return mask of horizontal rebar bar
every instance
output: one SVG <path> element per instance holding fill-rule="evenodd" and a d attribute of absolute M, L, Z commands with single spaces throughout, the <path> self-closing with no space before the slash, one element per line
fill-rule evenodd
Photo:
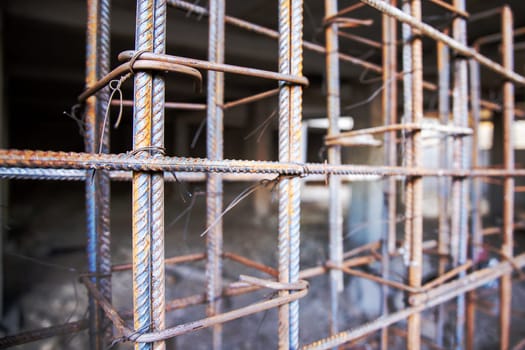
<path fill-rule="evenodd" d="M 130 153 L 122 154 L 92 154 L 75 152 L 36 151 L 32 150 L 0 150 L 0 165 L 4 167 L 25 168 L 83 169 L 90 170 L 102 169 L 106 170 L 161 171 L 173 172 L 232 173 L 260 174 L 288 176 L 335 175 L 360 175 L 397 176 L 440 177 L 444 176 L 453 177 L 506 177 L 510 176 L 519 177 L 525 176 L 525 169 L 515 169 L 511 170 L 490 168 L 466 169 L 443 169 L 413 168 L 381 166 L 353 165 L 331 165 L 323 163 L 291 163 L 267 161 L 235 160 L 224 160 L 214 161 L 200 158 L 178 157 L 147 156 L 139 158 Z"/>
<path fill-rule="evenodd" d="M 14 347 L 20 345 L 45 339 L 57 336 L 62 336 L 82 331 L 88 327 L 88 321 L 84 319 L 56 326 L 52 326 L 20 333 L 14 335 L 10 335 L 0 338 L 0 349 L 4 349 Z"/>
<path fill-rule="evenodd" d="M 330 349 L 381 329 L 385 327 L 406 319 L 410 315 L 414 314 L 443 303 L 469 291 L 473 290 L 507 273 L 511 272 L 515 265 L 521 268 L 525 263 L 525 253 L 514 258 L 512 264 L 509 262 L 503 262 L 493 267 L 485 269 L 469 274 L 465 277 L 460 279 L 443 285 L 433 290 L 434 292 L 432 298 L 425 297 L 430 292 L 419 294 L 425 301 L 418 300 L 421 304 L 413 306 L 380 318 L 351 330 L 341 332 L 333 336 L 312 343 L 304 346 L 302 350 L 313 350 Z"/>
<path fill-rule="evenodd" d="M 225 16 L 226 23 L 273 39 L 278 39 L 278 32 L 272 29 L 265 27 L 231 16 Z M 363 60 L 345 53 L 339 53 L 338 56 L 341 61 L 351 63 L 370 71 L 381 74 L 383 70 L 381 66 L 365 60 Z M 168 0 L 169 5 L 194 13 L 200 16 L 204 15 L 208 16 L 208 10 L 205 8 L 186 1 L 178 0 Z M 307 41 L 303 41 L 303 45 L 304 49 L 322 54 L 326 54 L 326 48 L 320 45 Z M 483 107 L 493 111 L 501 111 L 502 109 L 501 104 L 486 100 L 481 100 L 481 104 Z M 423 84 L 424 88 L 431 91 L 436 91 L 438 90 L 437 86 L 433 83 L 425 81 Z M 516 108 L 515 113 L 517 117 L 525 117 L 525 111 Z M 402 79 L 402 74 L 398 74 L 398 79 Z M 358 3 L 359 7 L 362 7 L 363 3 Z"/>
<path fill-rule="evenodd" d="M 339 138 L 352 137 L 364 135 L 384 133 L 391 131 L 415 131 L 428 130 L 453 135 L 472 135 L 472 129 L 467 127 L 462 127 L 448 126 L 436 124 L 428 124 L 406 123 L 404 124 L 394 124 L 349 131 L 332 136 L 327 136 L 325 140 L 334 140 Z"/>
<path fill-rule="evenodd" d="M 190 58 L 163 54 L 156 54 L 148 52 L 144 52 L 136 62 L 140 62 L 142 60 L 161 62 L 169 64 L 177 64 L 193 68 L 235 74 L 287 82 L 287 83 L 308 86 L 308 78 L 301 76 L 296 76 L 289 74 L 282 74 L 270 71 L 252 68 L 212 62 Z M 122 61 L 130 60 L 137 52 L 132 50 L 128 50 L 118 54 L 118 59 Z"/>
<path fill-rule="evenodd" d="M 418 30 L 423 34 L 435 40 L 441 41 L 459 54 L 475 60 L 485 67 L 515 83 L 521 85 L 525 85 L 525 77 L 510 70 L 482 55 L 473 48 L 466 46 L 435 28 L 423 22 L 419 21 L 395 7 L 390 5 L 383 1 L 377 0 L 359 0 L 382 12 L 387 14 L 404 23 L 405 23 Z"/>

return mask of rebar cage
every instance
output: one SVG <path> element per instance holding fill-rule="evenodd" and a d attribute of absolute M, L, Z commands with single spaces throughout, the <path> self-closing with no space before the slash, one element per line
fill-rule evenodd
<path fill-rule="evenodd" d="M 441 346 L 445 302 L 456 299 L 455 347 L 472 349 L 476 314 L 475 289 L 500 277 L 500 307 L 501 349 L 509 349 L 512 272 L 525 264 L 525 255 L 514 256 L 514 178 L 525 176 L 525 170 L 515 168 L 511 129 L 515 115 L 522 116 L 524 112 L 515 108 L 514 84 L 525 85 L 525 77 L 514 72 L 513 51 L 514 32 L 512 11 L 508 6 L 473 16 L 466 11 L 465 0 L 431 1 L 453 14 L 452 26 L 442 31 L 422 22 L 421 1 L 365 0 L 339 10 L 337 0 L 325 0 L 325 46 L 303 40 L 303 0 L 278 0 L 278 31 L 225 15 L 225 0 L 210 0 L 208 9 L 183 0 L 136 0 L 136 49 L 119 54 L 120 65 L 110 70 L 110 0 L 87 0 L 86 90 L 78 98 L 84 111 L 85 153 L 70 153 L 33 150 L 0 150 L 0 174 L 3 179 L 68 180 L 85 181 L 87 214 L 88 270 L 81 278 L 90 295 L 89 321 L 78 321 L 0 339 L 1 348 L 89 328 L 91 349 L 103 349 L 113 342 L 133 342 L 136 349 L 165 349 L 165 339 L 212 328 L 211 348 L 222 348 L 222 323 L 269 309 L 278 308 L 278 349 L 328 349 L 371 339 L 379 333 L 378 346 L 387 350 L 392 325 L 406 319 L 406 344 L 409 349 L 421 349 L 421 312 L 437 307 L 435 347 Z M 261 174 L 271 178 L 278 191 L 278 267 L 272 267 L 223 250 L 222 216 L 224 212 L 222 189 L 224 179 L 259 181 Z M 206 179 L 206 253 L 164 258 L 164 183 L 179 178 Z M 223 160 L 223 110 L 262 99 L 278 95 L 278 161 Z M 379 177 L 384 189 L 384 228 L 381 240 L 343 252 L 342 182 L 370 175 Z M 327 163 L 306 163 L 302 156 L 302 94 L 309 82 L 303 75 L 303 48 L 326 56 L 326 106 L 329 125 L 325 139 L 328 155 Z M 339 64 L 351 64 L 382 75 L 382 125 L 366 129 L 341 132 L 338 125 L 341 114 Z M 303 270 L 299 269 L 301 182 L 310 178 L 325 179 L 330 195 L 328 224 L 329 259 L 318 267 Z M 207 158 L 193 158 L 167 155 L 164 148 L 164 113 L 166 108 L 206 110 Z M 167 6 L 209 17 L 208 62 L 166 53 Z M 351 330 L 338 322 L 338 314 L 346 312 L 337 305 L 345 274 L 369 279 L 383 286 L 382 317 Z M 278 72 L 224 64 L 225 24 L 278 40 Z M 119 180 L 132 182 L 133 263 L 112 266 L 110 243 L 110 182 Z M 480 212 L 481 180 L 488 178 L 503 178 L 503 227 L 496 232 L 502 234 L 501 263 L 490 268 L 479 268 L 474 264 L 487 235 L 495 229 L 482 229 Z M 310 344 L 299 344 L 299 300 L 309 292 L 307 279 L 328 273 L 331 299 L 327 337 Z M 109 154 L 109 123 L 106 110 L 113 94 L 126 79 L 134 79 L 133 115 L 133 149 L 123 154 Z M 477 138 L 481 107 L 501 114 L 503 118 L 504 168 L 479 168 Z M 165 297 L 165 265 L 200 261 L 206 261 L 206 293 L 169 301 Z M 502 64 L 493 61 L 482 55 L 479 49 L 487 40 L 478 40 L 473 47 L 467 46 L 467 20 L 478 20 L 490 15 L 501 15 L 501 33 L 487 39 L 502 41 Z M 203 71 L 207 71 L 207 104 L 165 102 L 165 72 L 188 75 L 201 85 Z M 423 239 L 423 181 L 427 176 L 439 179 L 439 231 L 436 245 L 429 249 Z M 224 73 L 276 80 L 276 89 L 234 101 L 224 102 Z M 343 164 L 341 148 L 368 145 L 357 136 L 383 134 L 384 164 L 380 166 Z M 111 304 L 111 274 L 130 269 L 133 275 L 133 326 Z M 382 43 L 377 43 L 340 30 L 362 25 L 364 21 L 346 17 L 366 4 L 382 12 Z M 382 66 L 339 52 L 339 36 L 382 48 Z M 499 74 L 503 79 L 503 104 L 481 99 L 480 66 Z M 439 169 L 422 167 L 422 131 L 429 129 L 441 135 Z M 220 299 L 265 288 L 278 292 L 271 298 L 234 310 L 224 310 Z M 437 84 L 423 81 L 422 36 L 435 40 L 439 78 Z M 166 326 L 166 312 L 205 302 L 207 317 L 185 324 Z M 222 260 L 229 259 L 268 274 L 268 279 L 240 275 L 239 282 L 224 286 Z M 423 124 L 423 90 L 435 91 L 439 96 L 439 125 Z M 438 254 L 439 276 L 424 285 L 422 279 L 423 254 Z M 408 269 L 408 283 L 394 282 L 389 273 L 389 263 L 401 254 Z M 408 307 L 389 313 L 386 297 L 389 288 L 408 293 Z M 380 261 L 381 277 L 355 268 Z M 403 242 L 398 246 L 397 218 L 403 208 Z M 397 208 L 398 181 L 403 181 L 404 207 Z M 399 21 L 402 25 L 402 47 L 397 47 Z M 402 72 L 398 72 L 398 51 L 402 54 Z M 398 94 L 403 95 L 404 105 L 398 106 Z M 451 151 L 452 165 L 446 156 Z M 398 92 L 399 81 L 404 90 Z"/>

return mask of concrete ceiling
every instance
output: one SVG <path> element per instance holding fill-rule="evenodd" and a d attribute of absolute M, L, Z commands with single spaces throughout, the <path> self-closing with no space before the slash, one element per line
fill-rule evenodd
<path fill-rule="evenodd" d="M 50 114 L 55 116 L 74 103 L 76 96 L 84 87 L 86 0 L 3 0 L 0 6 L 4 10 L 5 34 L 4 51 L 8 98 L 12 113 L 29 115 L 30 119 L 45 119 Z M 277 71 L 277 44 L 275 40 L 261 37 L 255 34 L 227 26 L 226 62 Z M 206 59 L 207 45 L 207 19 L 171 8 L 168 13 L 168 53 L 178 55 Z M 135 2 L 131 0 L 113 0 L 112 13 L 112 66 L 116 65 L 116 56 L 121 51 L 134 47 Z M 277 28 L 277 3 L 264 0 L 227 0 L 227 13 L 273 29 Z M 304 39 L 323 44 L 322 26 L 323 0 L 305 0 Z M 226 99 L 236 98 L 275 87 L 276 83 L 258 79 L 226 76 Z M 313 88 L 322 86 L 324 71 L 324 58 L 317 53 L 305 52 L 304 74 L 311 80 Z M 190 82 L 172 78 L 168 87 L 168 100 L 204 101 L 204 94 L 196 95 L 192 90 Z M 376 40 L 380 39 L 380 14 L 373 9 L 365 7 L 352 14 L 359 18 L 370 18 L 375 21 L 372 26 L 351 29 L 352 33 Z M 341 38 L 341 51 L 380 64 L 381 52 Z M 469 29 L 470 40 L 500 31 L 498 17 L 473 24 Z M 426 22 L 440 27 L 450 19 L 442 16 L 446 13 L 428 1 L 423 1 L 423 12 Z M 432 41 L 426 40 L 425 45 L 425 78 L 434 81 L 436 72 Z M 472 13 L 503 5 L 505 1 L 467 0 L 467 9 Z M 343 79 L 350 83 L 358 80 L 364 69 L 359 67 L 346 63 L 341 65 Z M 525 0 L 508 1 L 514 10 L 516 27 L 525 26 Z M 499 60 L 497 45 L 485 48 L 484 53 L 494 59 Z M 524 55 L 520 52 L 516 55 L 517 71 L 523 73 Z M 485 80 L 497 89 L 501 80 L 484 73 Z M 353 4 L 355 0 L 340 1 L 340 8 Z M 207 6 L 207 0 L 197 1 L 198 5 Z"/>

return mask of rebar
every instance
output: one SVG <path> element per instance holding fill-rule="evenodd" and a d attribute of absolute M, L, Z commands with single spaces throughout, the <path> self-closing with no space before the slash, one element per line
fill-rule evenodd
<path fill-rule="evenodd" d="M 525 85 L 525 78 L 514 71 L 514 37 L 525 33 L 522 28 L 513 31 L 513 13 L 508 5 L 482 14 L 468 14 L 464 0 L 454 0 L 452 4 L 439 0 L 430 1 L 453 15 L 451 38 L 448 27 L 442 31 L 422 22 L 422 0 L 404 0 L 399 10 L 396 1 L 363 0 L 338 11 L 338 0 L 325 0 L 324 31 L 326 47 L 303 40 L 303 0 L 278 0 L 278 31 L 225 15 L 225 0 L 211 0 L 208 8 L 177 0 L 137 0 L 135 50 L 123 51 L 117 58 L 124 63 L 110 71 L 110 0 L 88 0 L 86 89 L 77 99 L 85 105 L 85 153 L 29 150 L 0 150 L 0 179 L 85 181 L 88 269 L 79 276 L 89 293 L 89 322 L 80 321 L 2 338 L 0 345 L 22 343 L 80 330 L 89 325 L 90 349 L 103 349 L 111 340 L 133 342 L 135 349 L 166 349 L 165 340 L 204 329 L 212 331 L 211 348 L 223 349 L 222 324 L 262 311 L 278 309 L 278 349 L 300 349 L 299 299 L 309 293 L 306 278 L 329 275 L 330 297 L 328 337 L 306 345 L 302 349 L 329 349 L 353 342 L 381 330 L 380 347 L 389 348 L 389 325 L 406 320 L 406 348 L 418 350 L 427 339 L 422 337 L 422 312 L 437 305 L 435 348 L 445 348 L 445 322 L 450 320 L 443 304 L 456 298 L 454 343 L 448 347 L 474 349 L 476 305 L 475 289 L 500 277 L 500 349 L 510 349 L 512 273 L 525 265 L 524 254 L 514 257 L 513 232 L 521 224 L 514 221 L 514 181 L 518 177 L 525 177 L 525 169 L 516 168 L 511 131 L 515 116 L 525 115 L 515 107 L 514 84 Z M 261 181 L 253 186 L 272 184 L 278 188 L 277 266 L 269 266 L 246 256 L 223 251 L 223 214 L 223 181 Z M 278 161 L 224 160 L 224 110 L 278 95 Z M 164 181 L 206 181 L 206 252 L 165 258 L 164 245 Z M 302 95 L 309 82 L 303 74 L 303 49 L 326 55 L 327 162 L 309 164 L 302 155 Z M 356 180 L 383 181 L 382 217 L 381 239 L 344 253 L 342 183 Z M 341 114 L 340 62 L 348 62 L 381 75 L 383 125 L 342 132 L 339 126 Z M 323 182 L 329 187 L 328 228 L 328 260 L 306 269 L 300 270 L 301 216 L 301 185 L 305 180 Z M 166 54 L 167 5 L 209 16 L 208 60 L 200 60 Z M 165 109 L 206 110 L 207 140 L 206 158 L 167 156 L 164 143 Z M 278 72 L 225 64 L 225 28 L 226 23 L 278 40 Z M 340 306 L 345 274 L 373 281 L 381 287 L 381 317 L 352 330 L 340 332 Z M 132 263 L 111 265 L 109 220 L 110 182 L 132 180 Z M 503 114 L 503 167 L 480 167 L 477 131 L 483 108 Z M 165 266 L 206 260 L 206 285 L 202 292 L 165 301 Z M 110 152 L 109 140 L 110 126 L 106 111 L 110 105 L 133 106 L 133 150 L 118 155 Z M 165 71 L 189 75 L 200 85 L 203 71 L 207 71 L 206 103 L 165 102 Z M 482 198 L 481 181 L 497 176 L 502 180 L 489 180 L 503 185 L 503 227 L 482 229 L 479 203 Z M 438 177 L 438 240 L 423 241 L 423 178 Z M 250 79 L 268 79 L 277 83 L 277 88 L 225 102 L 224 74 L 241 75 Z M 342 153 L 344 147 L 382 144 L 370 135 L 383 134 L 384 166 L 344 164 Z M 342 33 L 339 29 L 372 24 L 370 19 L 341 17 L 368 4 L 382 13 L 382 43 L 350 33 Z M 117 312 L 112 302 L 111 274 L 131 270 L 133 282 L 133 311 Z M 474 47 L 467 46 L 467 22 L 501 13 L 501 32 L 474 40 Z M 482 65 L 503 78 L 503 104 L 482 100 L 480 69 Z M 383 51 L 381 66 L 341 52 L 339 35 Z M 438 84 L 423 81 L 423 34 L 437 41 Z M 182 324 L 166 326 L 166 312 L 206 303 L 206 317 Z M 223 311 L 222 299 L 268 288 L 275 296 L 236 309 Z M 439 135 L 439 165 L 434 168 L 423 168 L 423 133 L 428 130 Z M 242 274 L 237 281 L 223 286 L 223 262 L 224 258 L 266 275 L 267 279 Z M 119 78 L 119 84 L 134 76 L 134 100 L 109 101 L 110 81 Z M 437 92 L 439 125 L 424 123 L 424 90 Z M 480 45 L 495 42 L 502 38 L 502 64 L 496 63 L 480 53 Z M 439 259 L 438 276 L 423 284 L 424 253 Z M 392 288 L 407 293 L 408 306 L 398 311 L 389 310 L 388 295 Z M 390 262 L 401 254 L 409 273 L 404 281 L 393 280 Z M 480 269 L 477 265 L 485 249 L 504 260 L 496 266 Z M 397 71 L 397 23 L 402 22 L 402 72 Z M 502 233 L 502 250 L 484 244 L 484 235 Z M 398 80 L 403 82 L 403 118 L 398 118 Z M 398 197 L 404 200 L 404 216 L 396 217 Z M 404 223 L 403 241 L 397 242 L 397 223 Z M 470 196 L 471 226 L 469 231 L 469 181 L 473 182 Z M 472 107 L 473 123 L 469 125 L 468 100 Z M 453 100 L 453 126 L 450 122 L 450 96 Z M 450 92 L 451 57 L 454 83 Z M 399 197 L 396 191 L 400 181 L 404 188 Z M 377 271 L 371 272 L 357 268 L 366 266 Z M 134 326 L 128 326 L 125 320 L 132 317 Z M 452 164 L 448 157 L 452 147 Z"/>
<path fill-rule="evenodd" d="M 393 79 L 397 73 L 397 46 L 396 46 L 397 34 L 396 21 L 386 15 L 382 15 L 382 34 L 383 48 L 382 52 L 383 74 L 383 81 L 384 87 L 382 101 L 383 125 L 394 125 L 397 121 L 397 81 Z M 388 280 L 390 277 L 390 255 L 394 254 L 396 243 L 396 209 L 397 211 L 396 198 L 397 192 L 395 179 L 390 177 L 384 180 L 383 189 L 383 217 L 385 221 L 381 247 L 382 258 L 381 262 L 382 278 Z M 384 133 L 384 163 L 390 166 L 397 166 L 396 137 L 395 132 Z M 389 290 L 387 286 L 383 284 L 382 291 L 382 315 L 386 316 L 389 312 Z M 387 350 L 389 342 L 388 337 L 388 328 L 384 327 L 381 331 L 381 350 Z M 390 2 L 393 6 L 397 6 L 397 0 L 391 0 Z"/>
<path fill-rule="evenodd" d="M 514 147 L 514 142 L 512 133 L 514 120 L 514 84 L 510 81 L 503 82 L 503 138 L 504 142 L 503 154 L 504 168 L 508 170 L 513 170 L 515 166 Z M 515 180 L 511 177 L 504 178 L 503 209 L 503 240 L 502 253 L 507 257 L 512 258 L 514 251 L 513 233 L 514 213 L 514 192 Z M 500 287 L 500 330 L 501 334 L 500 349 L 508 349 L 510 345 L 512 282 L 510 273 L 502 276 Z M 503 6 L 502 13 L 502 31 L 503 43 L 502 58 L 503 66 L 508 70 L 514 70 L 513 41 L 513 15 L 509 6 Z"/>
<path fill-rule="evenodd" d="M 467 210 L 468 200 L 468 183 L 466 178 L 453 178 L 452 183 L 451 253 L 453 265 L 458 266 L 466 263 L 468 250 L 467 246 L 468 236 L 468 214 Z M 454 66 L 454 86 L 453 111 L 454 125 L 461 127 L 468 126 L 468 89 L 467 62 L 465 58 L 456 55 Z M 455 338 L 455 346 L 458 350 L 464 348 L 464 333 L 466 317 L 466 303 L 464 295 L 459 295 L 457 299 L 457 306 Z M 468 150 L 468 141 L 462 137 L 456 137 L 453 141 L 453 166 L 458 169 L 465 169 L 469 166 L 468 161 L 470 154 Z M 453 24 L 453 35 L 455 40 L 462 44 L 466 44 L 467 36 L 466 20 L 463 18 L 455 18 Z M 461 10 L 465 9 L 465 0 L 454 0 L 455 7 Z"/>
<path fill-rule="evenodd" d="M 339 117 L 341 113 L 340 101 L 339 70 L 339 62 L 338 53 L 339 49 L 338 36 L 338 28 L 336 23 L 331 23 L 325 27 L 326 45 L 326 49 L 327 111 L 327 116 L 329 124 L 327 132 L 327 137 L 338 136 L 340 132 L 339 123 Z M 337 176 L 329 176 L 329 186 L 329 256 L 331 261 L 336 264 L 340 264 L 343 259 L 343 224 L 342 201 L 340 194 L 341 188 L 341 179 Z M 330 271 L 330 334 L 334 334 L 338 332 L 338 323 L 339 295 L 343 288 L 343 275 L 341 271 L 334 269 Z M 330 164 L 341 164 L 341 147 L 336 145 L 329 147 L 328 154 L 328 160 Z M 338 9 L 337 4 L 337 0 L 325 0 L 325 18 L 329 18 L 337 13 Z"/>
<path fill-rule="evenodd" d="M 207 286 L 207 297 L 208 303 L 207 316 L 215 316 L 221 312 L 221 304 L 218 298 L 222 289 L 222 254 L 223 238 L 221 217 L 223 209 L 223 186 L 221 174 L 209 174 L 207 179 L 206 194 L 206 222 L 209 229 L 206 239 L 207 243 L 207 264 L 206 268 Z M 222 106 L 224 102 L 224 76 L 222 72 L 208 71 L 207 116 L 207 157 L 212 160 L 221 160 L 223 156 L 223 113 Z M 212 0 L 210 3 L 208 57 L 209 61 L 220 64 L 224 63 L 224 55 L 225 33 L 224 29 L 225 1 Z M 220 324 L 213 327 L 213 349 L 218 350 L 222 348 L 222 328 Z"/>

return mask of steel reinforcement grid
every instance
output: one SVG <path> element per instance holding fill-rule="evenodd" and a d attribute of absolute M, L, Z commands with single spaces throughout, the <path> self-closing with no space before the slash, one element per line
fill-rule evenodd
<path fill-rule="evenodd" d="M 111 0 L 87 0 L 86 90 L 78 97 L 85 114 L 85 153 L 72 153 L 30 150 L 0 150 L 0 178 L 11 179 L 85 181 L 87 217 L 88 270 L 81 278 L 89 293 L 89 319 L 0 338 L 1 348 L 88 329 L 91 349 L 106 349 L 110 343 L 132 342 L 136 349 L 164 349 L 166 339 L 208 328 L 212 329 L 211 348 L 222 349 L 222 323 L 277 307 L 279 321 L 277 335 L 279 349 L 331 349 L 366 341 L 387 350 L 390 335 L 405 336 L 407 349 L 416 350 L 429 342 L 433 348 L 443 348 L 444 303 L 455 299 L 455 349 L 473 349 L 476 313 L 475 289 L 494 279 L 500 279 L 500 349 L 509 349 L 512 273 L 525 265 L 525 255 L 513 256 L 514 178 L 525 176 L 525 169 L 515 169 L 511 129 L 514 118 L 525 114 L 514 106 L 514 85 L 525 85 L 525 77 L 514 72 L 513 36 L 523 34 L 521 28 L 514 31 L 512 10 L 507 5 L 485 13 L 469 15 L 464 0 L 430 0 L 454 16 L 449 28 L 438 30 L 422 21 L 421 0 L 363 0 L 340 10 L 337 0 L 325 0 L 324 32 L 325 46 L 303 41 L 303 0 L 278 0 L 278 30 L 267 28 L 225 14 L 225 0 L 210 0 L 207 8 L 181 0 L 136 0 L 136 49 L 119 54 L 120 65 L 110 70 Z M 223 210 L 222 181 L 258 181 L 261 174 L 273 174 L 278 191 L 278 267 L 271 267 L 223 250 L 222 214 Z M 278 161 L 223 160 L 223 110 L 269 97 L 278 96 Z M 181 180 L 206 181 L 206 253 L 164 258 L 164 182 Z M 343 181 L 366 178 L 371 175 L 383 180 L 383 230 L 381 240 L 343 252 L 343 200 L 340 194 Z M 327 163 L 304 163 L 302 159 L 302 95 L 309 82 L 303 75 L 303 49 L 326 56 Z M 349 64 L 381 74 L 383 125 L 361 130 L 340 132 L 340 64 Z M 329 188 L 328 260 L 315 268 L 300 270 L 300 181 L 323 178 Z M 206 110 L 207 158 L 167 156 L 164 149 L 164 114 L 166 108 Z M 209 18 L 208 61 L 166 54 L 167 6 Z M 278 40 L 278 72 L 224 64 L 225 25 Z M 339 322 L 339 314 L 347 312 L 338 304 L 345 274 L 378 282 L 383 287 L 382 317 L 352 329 Z M 133 263 L 112 266 L 110 245 L 110 181 L 132 181 L 132 235 Z M 328 274 L 330 285 L 329 329 L 325 338 L 309 344 L 300 344 L 299 300 L 308 293 L 308 278 Z M 133 149 L 124 154 L 109 154 L 109 122 L 104 113 L 110 99 L 110 82 L 117 80 L 119 85 L 130 77 L 134 82 L 134 100 L 122 102 L 133 107 Z M 503 114 L 504 168 L 479 168 L 477 132 L 481 107 Z M 164 265 L 200 261 L 206 261 L 206 293 L 166 301 Z M 185 74 L 202 83 L 202 74 L 207 73 L 207 104 L 165 101 L 164 72 Z M 478 204 L 482 179 L 502 177 L 504 195 L 502 228 L 482 228 Z M 380 166 L 343 164 L 341 148 L 364 145 L 355 136 L 383 134 L 385 164 Z M 431 250 L 423 239 L 423 180 L 426 176 L 439 179 L 439 223 L 438 238 Z M 267 92 L 228 102 L 224 102 L 224 73 L 274 80 L 278 87 Z M 131 269 L 133 277 L 133 324 L 128 324 L 112 305 L 111 274 Z M 340 30 L 363 25 L 366 21 L 347 17 L 367 5 L 382 12 L 382 41 L 378 42 Z M 488 233 L 502 234 L 501 263 L 490 268 L 476 268 L 473 262 Z M 493 15 L 501 16 L 501 32 L 467 45 L 467 23 Z M 376 65 L 339 51 L 339 37 L 382 49 L 382 65 Z M 439 169 L 422 168 L 422 132 L 427 129 L 441 134 Z M 503 104 L 481 99 L 480 66 L 503 77 Z M 439 77 L 437 84 L 423 81 L 422 37 L 435 39 Z M 275 297 L 226 312 L 220 299 L 262 289 L 276 291 Z M 240 275 L 239 282 L 225 286 L 223 279 L 223 259 L 230 259 L 268 274 L 268 279 Z M 206 317 L 188 323 L 167 326 L 165 312 L 206 303 Z M 439 97 L 439 125 L 423 124 L 423 90 L 435 91 Z M 433 281 L 422 284 L 423 254 L 439 255 L 439 274 Z M 436 309 L 435 340 L 421 337 L 422 311 L 432 308 Z M 390 313 L 386 296 L 390 288 L 408 293 L 408 307 Z M 406 285 L 391 278 L 389 263 L 401 254 L 406 263 L 408 278 Z M 502 40 L 502 63 L 495 62 L 480 54 L 481 44 Z M 380 262 L 381 277 L 354 267 Z M 403 241 L 398 245 L 397 217 L 403 209 Z M 403 206 L 398 208 L 398 181 L 403 181 Z M 406 319 L 406 331 L 390 327 Z M 402 72 L 398 71 L 398 57 L 402 57 Z M 397 106 L 402 93 L 404 104 Z M 452 162 L 445 156 L 451 151 Z"/>

